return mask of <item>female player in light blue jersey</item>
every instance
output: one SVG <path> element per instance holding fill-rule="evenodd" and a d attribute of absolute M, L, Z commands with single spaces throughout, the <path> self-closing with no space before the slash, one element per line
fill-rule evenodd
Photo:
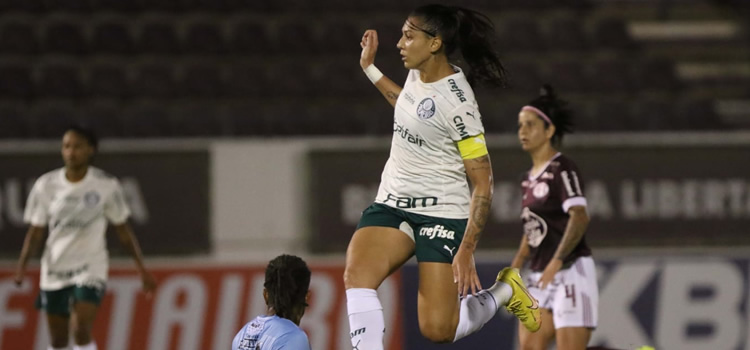
<path fill-rule="evenodd" d="M 98 307 L 104 295 L 108 272 L 108 257 L 105 235 L 108 223 L 113 224 L 121 242 L 134 259 L 143 284 L 143 289 L 150 294 L 155 288 L 157 283 L 144 266 L 139 245 L 127 220 L 130 214 L 119 181 L 101 170 L 90 165 L 98 144 L 97 138 L 91 131 L 74 125 L 66 131 L 63 137 L 61 151 L 65 166 L 42 175 L 33 186 L 26 205 L 24 219 L 29 226 L 19 260 L 15 278 L 16 284 L 20 286 L 23 281 L 29 256 L 36 250 L 44 235 L 48 231 L 41 263 L 40 292 L 36 305 L 46 313 L 51 343 L 50 350 L 67 349 L 71 332 L 74 338 L 73 350 L 97 350 L 91 333 Z"/>
<path fill-rule="evenodd" d="M 265 279 L 263 295 L 267 306 L 266 314 L 257 317 L 243 327 L 237 334 L 232 343 L 232 350 L 310 350 L 310 345 L 306 334 L 299 326 L 309 298 L 309 288 L 311 273 L 305 262 L 299 257 L 288 255 L 280 255 L 269 262 L 265 272 Z"/>
<path fill-rule="evenodd" d="M 527 329 L 535 332 L 539 327 L 539 312 L 536 300 L 529 295 L 516 269 L 505 269 L 498 274 L 497 283 L 483 291 L 476 270 L 473 255 L 489 215 L 493 186 L 493 177 L 480 114 L 471 83 L 503 85 L 504 69 L 492 45 L 494 30 L 492 23 L 486 16 L 468 9 L 439 5 L 428 5 L 417 8 L 409 15 L 402 28 L 402 35 L 396 46 L 409 73 L 403 88 L 384 76 L 374 65 L 378 42 L 377 32 L 369 29 L 362 35 L 360 64 L 366 75 L 394 108 L 394 132 L 389 159 L 385 166 L 375 203 L 365 210 L 347 249 L 345 280 L 352 345 L 359 350 L 383 349 L 384 318 L 376 290 L 385 278 L 416 254 L 419 272 L 418 318 L 421 333 L 434 343 L 454 342 L 480 329 L 503 306 L 516 315 Z M 459 53 L 467 69 L 449 63 L 457 57 Z"/>

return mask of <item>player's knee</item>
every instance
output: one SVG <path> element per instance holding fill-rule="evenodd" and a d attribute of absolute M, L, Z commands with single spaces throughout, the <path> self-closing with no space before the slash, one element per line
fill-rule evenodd
<path fill-rule="evenodd" d="M 455 337 L 456 327 L 446 322 L 441 322 L 437 320 L 431 320 L 421 321 L 420 319 L 420 330 L 423 336 L 432 342 L 437 343 L 450 343 L 454 341 Z"/>
<path fill-rule="evenodd" d="M 353 288 L 357 288 L 361 286 L 358 286 L 356 267 L 354 267 L 347 265 L 344 272 L 343 277 L 344 284 L 346 289 Z"/>
<path fill-rule="evenodd" d="M 355 288 L 367 288 L 376 289 L 378 287 L 374 281 L 373 275 L 373 271 L 364 266 L 360 266 L 352 264 L 347 264 L 344 273 L 343 277 L 344 283 L 346 289 Z"/>

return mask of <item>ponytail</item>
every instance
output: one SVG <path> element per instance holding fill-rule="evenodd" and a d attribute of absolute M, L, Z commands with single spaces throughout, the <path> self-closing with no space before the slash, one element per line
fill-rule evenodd
<path fill-rule="evenodd" d="M 434 4 L 422 6 L 416 9 L 411 13 L 410 17 L 417 17 L 422 19 L 423 23 L 422 31 L 433 36 L 441 36 L 446 56 L 450 57 L 458 49 L 464 62 L 468 65 L 466 76 L 470 84 L 481 83 L 493 86 L 505 86 L 507 78 L 505 69 L 498 56 L 493 46 L 495 41 L 495 30 L 492 21 L 486 16 L 476 11 L 470 10 L 465 8 Z"/>

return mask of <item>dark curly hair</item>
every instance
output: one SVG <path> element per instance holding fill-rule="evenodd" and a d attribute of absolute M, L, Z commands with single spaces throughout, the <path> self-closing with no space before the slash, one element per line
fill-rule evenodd
<path fill-rule="evenodd" d="M 555 132 L 551 139 L 552 145 L 561 145 L 564 135 L 574 132 L 573 114 L 569 107 L 568 102 L 558 98 L 553 88 L 548 84 L 544 84 L 540 90 L 540 96 L 527 104 L 538 109 L 547 115 L 555 127 Z M 545 124 L 545 128 L 549 128 L 549 122 L 541 118 Z"/>
<path fill-rule="evenodd" d="M 449 58 L 457 49 L 469 68 L 465 74 L 470 84 L 479 83 L 495 86 L 506 86 L 506 71 L 493 46 L 495 42 L 495 34 L 494 25 L 488 17 L 476 11 L 460 7 L 434 4 L 418 7 L 408 17 L 420 18 L 423 22 L 419 30 L 433 37 L 441 37 L 444 47 L 445 53 Z"/>
<path fill-rule="evenodd" d="M 265 281 L 264 286 L 268 294 L 268 306 L 273 308 L 277 316 L 288 319 L 292 319 L 294 314 L 295 309 L 306 306 L 305 299 L 309 288 L 311 277 L 311 272 L 304 260 L 296 256 L 283 254 L 270 261 L 265 272 Z"/>

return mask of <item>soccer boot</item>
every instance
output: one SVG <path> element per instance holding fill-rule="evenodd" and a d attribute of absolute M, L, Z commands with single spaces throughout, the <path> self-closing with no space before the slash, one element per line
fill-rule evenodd
<path fill-rule="evenodd" d="M 498 273 L 497 281 L 508 284 L 512 288 L 513 294 L 506 305 L 506 309 L 517 317 L 527 330 L 531 332 L 535 332 L 541 327 L 541 317 L 538 302 L 528 291 L 519 273 L 518 269 L 514 268 L 506 267 Z"/>

